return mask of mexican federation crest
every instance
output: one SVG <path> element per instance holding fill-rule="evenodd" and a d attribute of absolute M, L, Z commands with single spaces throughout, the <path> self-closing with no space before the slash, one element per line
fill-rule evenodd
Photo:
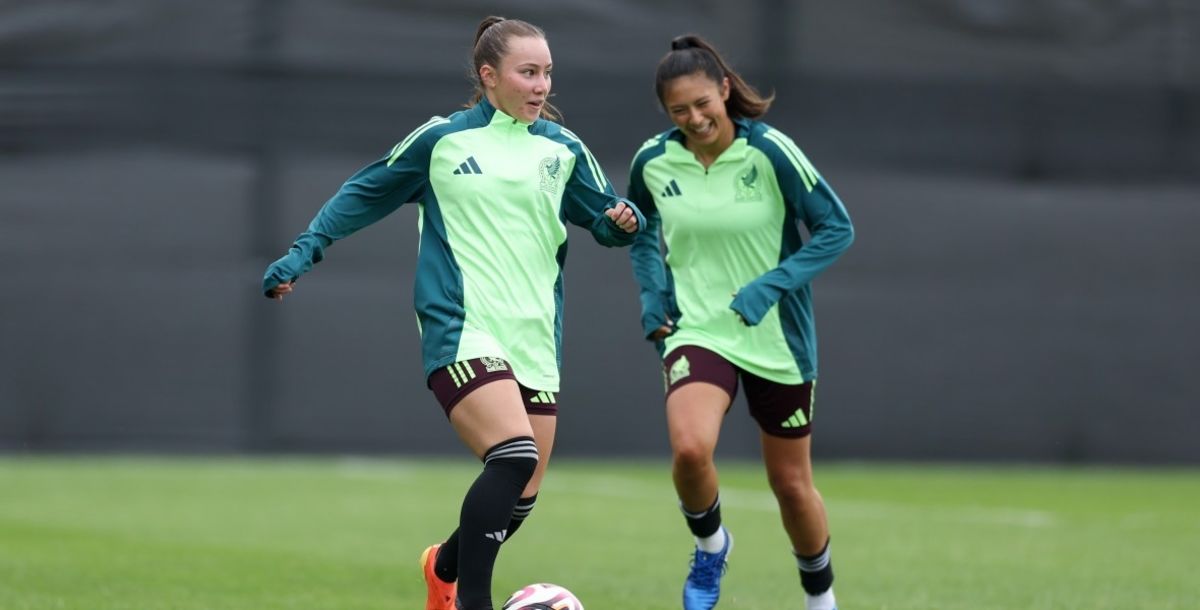
<path fill-rule="evenodd" d="M 484 364 L 486 372 L 493 372 L 510 370 L 507 364 L 502 358 L 490 357 L 485 356 L 480 358 L 481 362 Z"/>
<path fill-rule="evenodd" d="M 760 175 L 756 164 L 752 163 L 738 171 L 734 182 L 735 201 L 754 201 L 762 199 Z"/>
<path fill-rule="evenodd" d="M 556 156 L 550 156 L 542 159 L 539 164 L 540 189 L 551 194 L 557 193 L 562 182 L 563 177 L 562 164 L 562 160 Z"/>

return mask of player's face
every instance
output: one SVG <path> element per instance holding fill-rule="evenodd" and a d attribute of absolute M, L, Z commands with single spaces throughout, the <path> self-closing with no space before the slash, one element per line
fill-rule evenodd
<path fill-rule="evenodd" d="M 490 65 L 481 69 L 481 77 L 487 89 L 489 99 L 498 109 L 523 122 L 533 122 L 538 118 L 550 92 L 552 63 L 547 41 L 538 37 L 512 37 L 507 40 L 508 53 L 502 57 L 498 68 L 489 71 Z"/>
<path fill-rule="evenodd" d="M 726 111 L 725 103 L 729 96 L 730 90 L 727 77 L 720 83 L 699 72 L 675 78 L 667 82 L 663 89 L 662 103 L 673 123 L 683 132 L 689 144 L 707 148 L 732 141 L 733 125 Z"/>

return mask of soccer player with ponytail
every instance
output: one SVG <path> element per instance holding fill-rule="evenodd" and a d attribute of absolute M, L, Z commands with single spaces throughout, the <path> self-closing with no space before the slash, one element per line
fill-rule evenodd
<path fill-rule="evenodd" d="M 589 230 L 602 246 L 628 246 L 645 220 L 636 208 L 616 195 L 597 162 L 577 136 L 550 119 L 558 118 L 548 101 L 553 64 L 543 30 L 523 21 L 488 16 L 478 27 L 472 52 L 476 92 L 467 109 L 424 122 L 379 159 L 353 175 L 323 207 L 287 253 L 266 270 L 263 287 L 266 296 L 281 300 L 293 291 L 295 280 L 322 259 L 331 244 L 379 220 L 408 201 L 419 204 L 420 243 L 414 292 L 427 383 L 462 441 L 484 466 L 462 501 L 458 528 L 443 543 L 427 548 L 420 559 L 428 590 L 428 610 L 491 610 L 492 571 L 501 544 L 511 537 L 532 509 L 555 440 L 562 322 L 562 267 L 566 254 L 567 221 Z"/>
<path fill-rule="evenodd" d="M 851 244 L 854 230 L 843 204 L 790 137 L 760 121 L 772 102 L 746 83 L 706 40 L 692 35 L 677 37 L 657 67 L 656 92 L 674 127 L 646 141 L 633 160 L 628 196 L 646 215 L 646 224 L 631 249 L 635 277 L 640 285 L 643 332 L 663 354 L 668 432 L 673 454 L 672 476 L 686 522 L 696 541 L 694 559 L 683 589 L 684 610 L 709 610 L 716 605 L 733 540 L 721 520 L 719 488 L 714 453 L 723 419 L 742 381 L 751 416 L 758 422 L 765 467 L 799 571 L 808 610 L 834 610 L 833 579 L 825 506 L 813 483 L 810 450 L 817 367 L 816 338 L 811 299 L 811 281 Z M 802 242 L 801 225 L 811 234 L 808 243 Z"/>

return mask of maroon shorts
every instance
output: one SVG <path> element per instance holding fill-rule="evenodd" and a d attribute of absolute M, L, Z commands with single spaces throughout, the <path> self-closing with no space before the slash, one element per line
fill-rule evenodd
<path fill-rule="evenodd" d="M 429 377 L 427 383 L 448 417 L 452 409 L 471 392 L 481 386 L 491 382 L 506 379 L 516 380 L 509 364 L 503 358 L 483 357 L 453 363 L 432 373 Z M 539 391 L 528 388 L 517 383 L 527 414 L 557 415 L 557 395 L 553 392 Z"/>
<path fill-rule="evenodd" d="M 728 393 L 731 403 L 737 393 L 739 376 L 744 384 L 746 400 L 751 414 L 762 431 L 773 436 L 799 438 L 811 434 L 814 400 L 815 380 L 796 385 L 782 384 L 759 377 L 736 366 L 721 356 L 704 348 L 689 345 L 679 347 L 668 354 L 664 360 L 664 376 L 667 396 L 680 387 L 693 382 L 704 382 L 716 385 Z"/>

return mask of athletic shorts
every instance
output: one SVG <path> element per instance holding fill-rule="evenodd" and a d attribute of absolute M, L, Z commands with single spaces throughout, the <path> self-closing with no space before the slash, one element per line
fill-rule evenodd
<path fill-rule="evenodd" d="M 705 382 L 718 386 L 730 396 L 731 403 L 736 395 L 740 376 L 743 383 L 750 414 L 757 422 L 762 431 L 773 436 L 793 438 L 805 437 L 811 433 L 814 401 L 815 380 L 796 385 L 782 384 L 765 379 L 743 370 L 714 352 L 698 346 L 685 345 L 674 350 L 665 357 L 663 369 L 667 396 L 679 388 L 693 382 Z"/>
<path fill-rule="evenodd" d="M 427 382 L 448 418 L 453 408 L 472 391 L 490 382 L 506 379 L 516 380 L 509 364 L 503 359 L 491 357 L 483 357 L 456 362 L 433 372 L 429 377 Z M 517 383 L 527 413 L 541 415 L 557 415 L 557 398 L 556 393 L 531 389 Z"/>

